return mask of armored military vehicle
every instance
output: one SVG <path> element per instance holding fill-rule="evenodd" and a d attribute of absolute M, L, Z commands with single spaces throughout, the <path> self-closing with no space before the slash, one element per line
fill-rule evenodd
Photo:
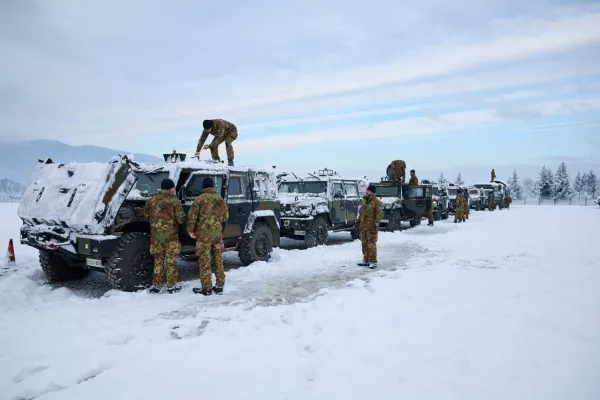
<path fill-rule="evenodd" d="M 506 194 L 508 190 L 506 183 L 499 181 L 493 181 L 495 182 L 478 183 L 474 184 L 473 187 L 481 189 L 484 191 L 486 198 L 486 208 L 488 208 L 487 203 L 487 197 L 489 192 L 492 191 L 494 195 L 494 207 L 497 207 L 501 210 L 506 207 L 505 200 Z"/>
<path fill-rule="evenodd" d="M 468 191 L 470 198 L 470 208 L 479 211 L 487 209 L 487 196 L 482 189 L 473 187 L 469 187 Z"/>
<path fill-rule="evenodd" d="M 430 183 L 432 186 L 432 198 L 434 206 L 434 220 L 438 221 L 447 219 L 449 215 L 449 198 L 446 185 L 442 185 L 436 182 L 431 181 L 427 180 L 422 180 L 421 183 L 425 185 Z"/>
<path fill-rule="evenodd" d="M 379 228 L 384 231 L 395 231 L 400 229 L 402 221 L 408 221 L 411 227 L 421 224 L 421 220 L 427 213 L 427 206 L 432 200 L 432 185 L 428 184 L 415 185 L 411 185 L 397 181 L 391 181 L 388 176 L 382 178 L 381 182 L 375 184 L 377 197 L 383 202 L 383 218 Z"/>
<path fill-rule="evenodd" d="M 449 203 L 448 207 L 450 213 L 455 213 L 456 209 L 456 197 L 459 187 L 451 183 L 449 183 L 447 189 L 447 191 L 449 199 Z"/>
<path fill-rule="evenodd" d="M 358 234 L 355 228 L 355 224 L 360 207 L 365 186 L 362 179 L 346 178 L 340 176 L 334 171 L 325 168 L 305 177 L 299 177 L 293 174 L 280 175 L 278 189 L 281 208 L 281 236 L 302 240 L 307 248 L 325 244 L 328 239 L 328 231 L 349 231 L 354 239 L 358 239 Z"/>
<path fill-rule="evenodd" d="M 221 163 L 186 160 L 185 153 L 164 154 L 165 164 L 138 164 L 125 157 L 116 157 L 107 163 L 74 163 L 68 164 L 40 163 L 33 174 L 18 209 L 18 215 L 23 220 L 20 242 L 38 249 L 41 267 L 51 280 L 65 280 L 83 277 L 91 269 L 105 271 L 112 288 L 128 291 L 133 291 L 150 285 L 153 272 L 153 259 L 149 251 L 149 224 L 142 215 L 144 205 L 151 196 L 158 192 L 162 179 L 171 178 L 176 184 L 176 195 L 183 205 L 186 215 L 194 200 L 200 194 L 203 178 L 210 177 L 215 180 L 215 189 L 228 203 L 229 219 L 224 228 L 223 235 L 226 251 L 237 251 L 244 266 L 259 260 L 268 261 L 273 247 L 279 246 L 280 211 L 273 170 L 237 167 L 228 167 Z M 195 256 L 195 241 L 188 235 L 185 223 L 180 226 L 181 256 Z"/>

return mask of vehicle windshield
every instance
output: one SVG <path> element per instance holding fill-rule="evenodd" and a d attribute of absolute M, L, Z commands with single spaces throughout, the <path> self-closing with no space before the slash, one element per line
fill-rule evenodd
<path fill-rule="evenodd" d="M 135 174 L 137 179 L 134 189 L 138 189 L 140 193 L 146 195 L 154 194 L 160 191 L 161 185 L 162 180 L 166 179 L 170 176 L 168 172 L 149 173 L 136 172 Z"/>
<path fill-rule="evenodd" d="M 411 187 L 409 186 L 407 190 L 405 192 L 405 198 L 424 197 L 424 188 L 422 187 Z"/>
<path fill-rule="evenodd" d="M 456 188 L 449 188 L 448 191 L 449 196 L 456 196 L 458 189 Z"/>
<path fill-rule="evenodd" d="M 376 191 L 376 195 L 380 197 L 387 197 L 391 196 L 394 197 L 398 197 L 399 195 L 399 187 L 387 186 L 377 186 Z"/>
<path fill-rule="evenodd" d="M 282 182 L 279 186 L 279 193 L 302 194 L 327 194 L 327 182 L 323 181 L 302 181 L 300 182 Z"/>
<path fill-rule="evenodd" d="M 469 194 L 474 195 L 479 195 L 479 191 L 477 190 L 469 190 Z"/>
<path fill-rule="evenodd" d="M 437 187 L 433 187 L 432 190 L 433 195 L 439 195 L 439 191 Z"/>
<path fill-rule="evenodd" d="M 475 187 L 488 190 L 494 190 L 494 186 L 490 184 L 476 184 Z"/>

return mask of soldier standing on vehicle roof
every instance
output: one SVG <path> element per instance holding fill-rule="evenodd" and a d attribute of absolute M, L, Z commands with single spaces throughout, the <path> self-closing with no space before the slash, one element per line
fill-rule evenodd
<path fill-rule="evenodd" d="M 415 170 L 413 169 L 411 170 L 410 171 L 410 176 L 409 185 L 419 185 L 419 181 L 415 173 Z"/>
<path fill-rule="evenodd" d="M 151 236 L 150 252 L 154 257 L 154 269 L 152 287 L 148 290 L 153 293 L 159 293 L 162 286 L 163 263 L 166 256 L 167 272 L 167 292 L 172 293 L 181 290 L 181 286 L 176 285 L 178 278 L 178 272 L 176 262 L 176 258 L 181 249 L 178 235 L 179 229 L 179 225 L 184 222 L 184 212 L 181 204 L 174 195 L 175 191 L 175 183 L 170 179 L 166 179 L 161 182 L 161 188 L 160 192 L 148 200 L 143 210 L 144 216 L 150 223 L 151 227 Z"/>
<path fill-rule="evenodd" d="M 222 294 L 225 281 L 225 277 L 222 253 L 224 249 L 222 236 L 223 228 L 229 216 L 226 203 L 215 191 L 213 178 L 204 178 L 202 186 L 202 194 L 195 199 L 188 216 L 187 230 L 191 238 L 196 239 L 196 253 L 199 258 L 201 288 L 194 288 L 193 292 L 205 295 L 211 295 L 213 291 L 217 294 Z M 211 260 L 211 254 L 215 264 L 216 286 L 212 287 Z"/>
<path fill-rule="evenodd" d="M 399 181 L 402 183 L 406 182 L 405 181 L 405 174 L 406 164 L 404 160 L 393 160 L 390 165 L 392 174 L 391 178 L 393 182 L 394 181 Z"/>
<path fill-rule="evenodd" d="M 203 127 L 204 129 L 198 143 L 195 156 L 199 156 L 201 149 L 210 149 L 212 160 L 220 161 L 218 150 L 218 146 L 225 141 L 225 143 L 229 167 L 234 165 L 234 150 L 232 144 L 238 137 L 237 128 L 233 123 L 220 119 L 214 119 L 212 120 L 203 120 Z M 210 145 L 203 145 L 207 139 L 209 134 L 213 134 L 214 138 Z"/>
<path fill-rule="evenodd" d="M 364 196 L 358 218 L 356 223 L 360 231 L 360 239 L 362 243 L 363 262 L 357 264 L 360 266 L 366 266 L 372 269 L 377 268 L 377 243 L 379 226 L 381 222 L 383 214 L 382 205 L 381 201 L 376 196 L 376 187 L 370 184 Z"/>
<path fill-rule="evenodd" d="M 496 178 L 496 175 L 494 169 L 492 169 L 491 174 L 491 182 L 494 182 Z"/>

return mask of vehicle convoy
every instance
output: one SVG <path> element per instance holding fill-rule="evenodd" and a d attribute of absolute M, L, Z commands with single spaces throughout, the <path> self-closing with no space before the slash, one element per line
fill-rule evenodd
<path fill-rule="evenodd" d="M 479 211 L 487 209 L 487 196 L 481 188 L 470 187 L 468 190 L 470 198 L 470 208 Z"/>
<path fill-rule="evenodd" d="M 447 219 L 449 215 L 449 199 L 446 185 L 442 185 L 438 183 L 432 182 L 428 180 L 422 180 L 422 184 L 432 184 L 432 197 L 434 205 L 434 220 L 438 221 L 442 219 Z"/>
<path fill-rule="evenodd" d="M 412 185 L 398 181 L 390 181 L 387 177 L 378 183 L 374 183 L 376 190 L 376 196 L 383 202 L 383 217 L 380 226 L 380 230 L 389 231 L 395 231 L 400 229 L 402 221 L 408 221 L 411 227 L 421 224 L 421 220 L 427 213 L 427 204 L 432 201 L 432 187 L 430 184 Z"/>
<path fill-rule="evenodd" d="M 508 188 L 507 184 L 501 181 L 495 180 L 497 181 L 482 183 L 477 183 L 473 185 L 474 188 L 478 188 L 483 190 L 485 195 L 486 201 L 486 209 L 488 209 L 487 198 L 489 192 L 493 190 L 494 200 L 494 208 L 498 207 L 501 210 L 506 207 L 505 200 L 506 195 L 508 192 Z"/>
<path fill-rule="evenodd" d="M 244 266 L 259 260 L 268 261 L 273 247 L 279 247 L 280 208 L 273 171 L 239 167 L 229 167 L 219 163 L 207 161 L 185 161 L 185 153 L 164 154 L 165 164 L 138 164 L 125 157 L 116 157 L 107 163 L 74 163 L 68 164 L 40 163 L 33 174 L 18 209 L 18 214 L 23 222 L 21 229 L 21 243 L 38 249 L 41 267 L 51 280 L 65 280 L 83 277 L 92 269 L 104 271 L 113 288 L 128 291 L 138 290 L 150 286 L 153 273 L 153 258 L 149 251 L 149 224 L 143 217 L 143 208 L 148 199 L 160 190 L 161 181 L 167 177 L 176 182 L 176 196 L 181 201 L 186 215 L 194 200 L 202 191 L 202 181 L 207 177 L 213 178 L 217 192 L 224 198 L 228 206 L 229 216 L 223 232 L 225 251 L 237 251 Z M 195 253 L 195 241 L 189 236 L 184 222 L 179 228 L 179 238 L 182 244 L 181 257 L 193 257 Z"/>
<path fill-rule="evenodd" d="M 366 187 L 361 179 L 353 179 L 341 177 L 335 172 L 326 168 L 317 172 L 301 178 L 294 175 L 291 179 L 288 174 L 280 175 L 278 189 L 281 208 L 281 236 L 302 240 L 307 247 L 312 247 L 326 244 L 329 232 L 349 231 L 353 239 L 358 239 L 358 233 L 355 227 L 358 214 L 362 201 L 362 196 Z"/>

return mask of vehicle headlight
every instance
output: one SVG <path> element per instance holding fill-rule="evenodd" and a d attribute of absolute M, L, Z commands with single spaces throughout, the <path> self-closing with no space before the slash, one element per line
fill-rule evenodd
<path fill-rule="evenodd" d="M 387 210 L 391 209 L 391 204 L 386 204 L 384 207 L 385 210 Z"/>

